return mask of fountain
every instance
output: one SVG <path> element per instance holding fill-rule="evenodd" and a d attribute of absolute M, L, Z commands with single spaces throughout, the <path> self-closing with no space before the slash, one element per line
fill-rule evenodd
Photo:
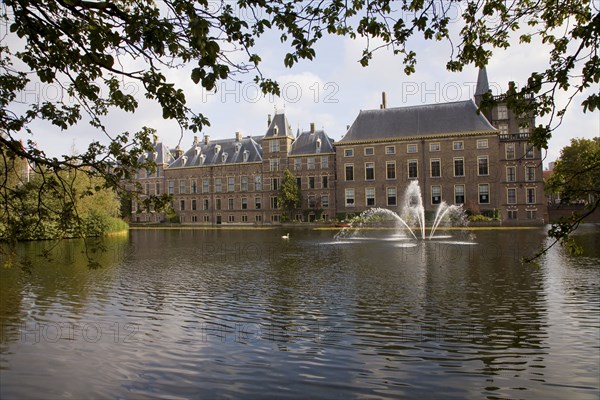
<path fill-rule="evenodd" d="M 361 227 L 367 226 L 387 220 L 391 220 L 401 227 L 406 229 L 416 241 L 419 235 L 423 240 L 427 239 L 426 234 L 425 210 L 420 187 L 417 180 L 410 183 L 406 189 L 399 213 L 383 208 L 371 208 L 361 213 L 352 224 L 351 228 L 345 228 L 336 235 L 337 239 L 347 237 L 353 233 L 352 227 Z M 466 225 L 466 221 L 462 206 L 451 205 L 441 202 L 438 207 L 433 221 L 431 225 L 431 231 L 429 235 L 429 240 L 433 239 L 436 231 L 441 224 L 449 222 L 455 225 Z"/>

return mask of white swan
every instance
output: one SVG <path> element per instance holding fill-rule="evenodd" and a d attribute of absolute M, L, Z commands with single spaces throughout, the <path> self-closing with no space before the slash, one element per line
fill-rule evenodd
<path fill-rule="evenodd" d="M 288 232 L 286 235 L 282 235 L 281 238 L 284 239 L 288 239 L 290 238 L 290 234 Z"/>

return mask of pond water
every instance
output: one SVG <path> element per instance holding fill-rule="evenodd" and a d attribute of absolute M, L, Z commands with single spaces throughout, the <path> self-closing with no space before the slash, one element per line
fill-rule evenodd
<path fill-rule="evenodd" d="M 127 236 L 107 238 L 102 253 L 88 247 L 88 256 L 101 265 L 89 269 L 82 241 L 64 241 L 51 251 L 49 260 L 38 255 L 50 243 L 25 243 L 17 248 L 22 263 L 0 267 L 0 399 L 101 398 L 105 399 L 186 398 L 490 398 L 599 399 L 600 384 L 600 226 L 587 225 L 578 230 L 577 239 L 585 248 L 584 257 L 570 257 L 557 245 L 535 265 L 523 265 L 519 260 L 547 243 L 546 228 L 503 230 L 441 231 L 437 240 L 415 242 L 396 235 L 393 231 L 371 230 L 335 241 L 336 231 L 303 229 L 277 230 L 131 230 Z M 280 238 L 290 231 L 290 240 Z"/>

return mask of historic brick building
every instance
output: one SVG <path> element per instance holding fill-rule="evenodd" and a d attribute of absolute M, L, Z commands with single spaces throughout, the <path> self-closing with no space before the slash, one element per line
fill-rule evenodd
<path fill-rule="evenodd" d="M 279 204 L 279 191 L 286 168 L 293 173 L 301 190 L 302 205 L 291 218 L 302 221 L 328 220 L 334 217 L 344 218 L 374 207 L 382 207 L 397 211 L 403 202 L 404 192 L 411 181 L 418 180 L 426 212 L 433 212 L 441 202 L 460 205 L 474 213 L 500 217 L 503 223 L 541 223 L 546 213 L 543 191 L 541 153 L 528 143 L 529 129 L 535 125 L 533 119 L 527 116 L 517 116 L 509 111 L 499 95 L 500 104 L 480 114 L 477 109 L 483 94 L 489 90 L 486 72 L 483 68 L 479 73 L 478 82 L 474 100 L 406 107 L 387 108 L 385 95 L 379 109 L 361 111 L 342 139 L 334 144 L 325 132 L 317 130 L 312 123 L 309 130 L 294 135 L 284 114 L 278 113 L 269 118 L 264 136 L 246 136 L 236 133 L 235 138 L 211 141 L 207 135 L 201 142 L 196 137 L 191 147 L 185 152 L 180 149 L 169 150 L 161 143 L 156 143 L 156 152 L 147 155 L 160 165 L 155 176 L 138 176 L 146 195 L 165 192 L 173 196 L 172 207 L 181 223 L 189 224 L 250 224 L 281 223 L 283 214 Z M 165 220 L 165 215 L 152 213 L 134 206 L 134 222 L 158 222 Z"/>
<path fill-rule="evenodd" d="M 144 173 L 137 174 L 145 195 L 168 193 L 173 196 L 171 206 L 181 223 L 220 225 L 225 224 L 260 224 L 281 222 L 283 216 L 278 203 L 279 190 L 285 169 L 293 172 L 301 189 L 302 205 L 293 218 L 303 221 L 326 220 L 335 215 L 335 153 L 332 141 L 323 131 L 315 131 L 313 123 L 309 132 L 298 133 L 295 138 L 284 113 L 277 113 L 272 120 L 269 115 L 267 131 L 264 136 L 244 137 L 238 131 L 233 139 L 211 140 L 208 135 L 200 142 L 196 136 L 191 147 L 185 152 L 178 148 L 170 151 L 161 143 L 156 143 L 156 151 L 145 156 L 157 161 L 158 166 L 157 173 L 150 176 Z M 160 222 L 165 220 L 165 213 L 157 213 L 137 207 L 134 202 L 132 222 Z"/>
<path fill-rule="evenodd" d="M 412 180 L 418 180 L 425 210 L 433 210 L 443 201 L 449 204 L 462 204 L 475 210 L 499 208 L 498 197 L 490 195 L 497 189 L 498 151 L 499 144 L 497 132 L 482 115 L 477 113 L 477 106 L 471 100 L 459 102 L 411 107 L 387 108 L 384 103 L 381 109 L 361 111 L 343 139 L 336 144 L 338 181 L 337 186 L 338 213 L 354 214 L 371 207 L 385 207 L 396 211 L 401 207 L 404 190 Z"/>
<path fill-rule="evenodd" d="M 147 195 L 159 195 L 165 193 L 165 172 L 170 164 L 175 161 L 173 154 L 164 143 L 155 141 L 154 146 L 154 152 L 146 154 L 140 161 L 144 161 L 148 159 L 154 161 L 156 165 L 156 170 L 153 174 L 145 170 L 138 171 L 135 175 L 135 179 L 141 186 L 142 193 L 141 200 Z M 142 206 L 141 201 L 134 200 L 132 203 L 132 213 L 131 222 L 138 222 L 156 223 L 164 221 L 165 217 L 165 212 L 154 212 L 154 210 L 147 210 Z"/>
<path fill-rule="evenodd" d="M 499 149 L 498 156 L 499 168 L 497 179 L 497 193 L 501 214 L 501 218 L 504 223 L 539 222 L 548 222 L 547 215 L 547 205 L 545 200 L 541 151 L 533 146 L 528 142 L 531 130 L 535 125 L 535 119 L 529 115 L 517 115 L 507 108 L 504 94 L 495 97 L 499 102 L 493 109 L 482 112 L 498 131 Z M 475 102 L 479 105 L 483 94 L 489 90 L 487 74 L 485 69 L 480 68 L 475 95 Z"/>
<path fill-rule="evenodd" d="M 499 217 L 505 223 L 518 222 L 541 223 L 546 212 L 543 191 L 541 152 L 528 143 L 530 128 L 534 126 L 534 120 L 527 116 L 519 117 L 508 111 L 504 101 L 485 113 L 479 113 L 477 109 L 482 95 L 489 90 L 486 72 L 483 68 L 479 73 L 475 100 L 407 107 L 387 108 L 384 92 L 380 109 L 361 111 L 342 139 L 336 145 L 337 185 L 337 213 L 341 217 L 358 213 L 373 207 L 383 207 L 396 211 L 402 206 L 405 189 L 412 180 L 418 180 L 426 212 L 434 212 L 442 201 L 448 204 L 462 205 L 473 213 Z"/>

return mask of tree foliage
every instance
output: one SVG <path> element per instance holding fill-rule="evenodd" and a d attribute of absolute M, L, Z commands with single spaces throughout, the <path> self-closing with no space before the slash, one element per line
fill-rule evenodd
<path fill-rule="evenodd" d="M 284 66 L 291 67 L 302 59 L 312 60 L 316 57 L 315 44 L 326 36 L 343 36 L 365 41 L 364 50 L 358 61 L 366 67 L 377 50 L 388 48 L 403 59 L 405 74 L 414 73 L 417 61 L 414 38 L 451 43 L 452 50 L 447 63 L 448 70 L 459 71 L 467 65 L 485 66 L 495 49 L 506 49 L 518 41 L 526 44 L 538 40 L 551 46 L 547 70 L 533 72 L 525 86 L 509 88 L 508 104 L 519 112 L 530 112 L 535 116 L 550 116 L 548 123 L 535 129 L 531 142 L 545 149 L 552 131 L 556 128 L 574 96 L 600 81 L 598 50 L 599 46 L 600 17 L 591 0 L 484 0 L 457 2 L 444 0 L 358 1 L 331 0 L 327 2 L 316 0 L 240 0 L 228 2 L 173 0 L 154 1 L 22 0 L 5 0 L 0 9 L 0 20 L 10 28 L 0 47 L 0 143 L 16 156 L 60 177 L 60 171 L 80 169 L 91 175 L 102 176 L 109 187 L 117 187 L 138 169 L 155 167 L 140 156 L 152 148 L 152 129 L 143 126 L 135 133 L 107 131 L 106 121 L 113 110 L 135 113 L 142 96 L 161 106 L 163 118 L 176 120 L 183 130 L 199 131 L 210 123 L 206 116 L 188 106 L 184 89 L 168 79 L 169 73 L 189 67 L 190 81 L 210 91 L 218 82 L 251 72 L 264 93 L 280 94 L 278 83 L 261 74 L 261 56 L 255 50 L 258 39 L 270 31 L 277 32 L 282 43 L 289 46 L 286 54 L 281 54 Z M 36 147 L 35 140 L 41 122 L 66 130 L 85 120 L 107 138 L 91 142 L 83 154 L 52 157 Z M 55 101 L 42 100 L 23 104 L 18 97 L 33 80 L 58 85 L 67 95 Z M 600 104 L 598 93 L 592 93 L 580 104 L 583 111 L 594 111 Z M 129 93 L 126 86 L 133 81 L 143 89 L 138 97 Z M 562 105 L 556 103 L 557 93 L 565 91 L 569 100 Z M 18 141 L 24 134 L 32 135 L 23 147 Z M 495 101 L 489 93 L 482 105 Z"/>
<path fill-rule="evenodd" d="M 585 218 L 596 210 L 600 205 L 600 137 L 591 139 L 572 139 L 570 145 L 562 149 L 560 159 L 556 161 L 553 174 L 546 183 L 546 190 L 553 193 L 560 193 L 561 205 L 582 204 L 586 206 L 579 212 L 574 213 L 570 218 L 562 218 L 557 222 L 553 224 L 548 233 L 554 240 L 550 245 L 525 261 L 530 261 L 544 253 L 551 247 L 557 243 L 561 243 L 571 255 L 582 255 L 582 249 L 576 242 L 571 235 Z"/>
<path fill-rule="evenodd" d="M 570 145 L 562 149 L 560 158 L 556 161 L 552 177 L 546 182 L 547 186 L 547 190 L 561 194 L 561 203 L 578 203 L 593 204 L 595 199 L 600 197 L 600 136 L 592 139 L 572 139 Z"/>
<path fill-rule="evenodd" d="M 94 237 L 103 235 L 113 230 L 127 228 L 127 225 L 118 218 L 120 205 L 119 200 L 114 191 L 105 187 L 102 178 L 89 176 L 77 169 L 64 169 L 57 173 L 39 167 L 31 168 L 26 160 L 12 157 L 3 148 L 0 153 L 0 196 L 3 206 L 0 210 L 0 242 L 11 242 L 21 240 L 37 240 L 76 237 Z"/>
<path fill-rule="evenodd" d="M 285 210 L 288 220 L 292 220 L 293 211 L 300 208 L 302 199 L 300 189 L 293 174 L 286 168 L 284 175 L 279 191 L 278 201 L 281 208 Z"/>

